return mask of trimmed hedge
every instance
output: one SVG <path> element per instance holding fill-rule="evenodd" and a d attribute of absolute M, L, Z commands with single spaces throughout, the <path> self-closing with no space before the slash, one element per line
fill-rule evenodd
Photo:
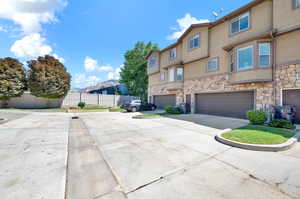
<path fill-rule="evenodd" d="M 252 110 L 247 112 L 247 117 L 251 124 L 256 125 L 263 125 L 267 120 L 268 116 L 266 112 L 258 110 Z"/>
<path fill-rule="evenodd" d="M 181 114 L 181 111 L 178 109 L 171 106 L 168 106 L 164 107 L 164 110 L 169 114 Z"/>
<path fill-rule="evenodd" d="M 269 124 L 270 127 L 282 128 L 289 129 L 294 129 L 297 127 L 290 122 L 291 121 L 279 119 L 274 119 L 276 120 L 272 120 Z"/>

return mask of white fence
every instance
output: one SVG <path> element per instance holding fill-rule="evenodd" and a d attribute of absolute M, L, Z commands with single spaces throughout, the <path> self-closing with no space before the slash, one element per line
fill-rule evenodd
<path fill-rule="evenodd" d="M 6 102 L 0 100 L 0 107 L 17 108 L 55 108 L 64 107 L 77 106 L 80 101 L 84 102 L 89 106 L 98 106 L 113 107 L 122 105 L 122 104 L 130 102 L 131 100 L 138 99 L 138 97 L 130 96 L 109 95 L 97 94 L 91 94 L 76 92 L 69 92 L 65 98 L 57 99 L 48 99 L 36 97 L 32 95 L 28 92 L 25 92 L 21 97 L 13 98 Z"/>
<path fill-rule="evenodd" d="M 80 101 L 85 102 L 87 105 L 92 106 L 104 106 L 113 107 L 122 105 L 122 104 L 130 102 L 131 100 L 138 99 L 138 97 L 132 96 L 126 96 L 112 95 L 96 94 L 92 94 L 76 92 L 71 92 L 64 98 L 62 106 L 66 107 L 71 106 L 77 106 Z"/>

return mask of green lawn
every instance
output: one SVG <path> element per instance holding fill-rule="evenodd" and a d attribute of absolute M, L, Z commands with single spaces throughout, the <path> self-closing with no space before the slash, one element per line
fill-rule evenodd
<path fill-rule="evenodd" d="M 286 142 L 287 140 L 295 135 L 295 132 L 289 130 L 264 126 L 252 125 L 248 125 L 243 127 L 242 127 L 223 134 L 222 133 L 222 137 L 223 137 L 230 140 L 244 143 L 255 144 L 280 144 Z"/>
<path fill-rule="evenodd" d="M 85 107 L 82 109 L 78 108 L 81 110 L 88 110 L 86 111 L 90 110 L 93 111 L 91 110 L 96 110 L 94 111 L 99 110 L 108 110 L 108 108 L 104 107 Z"/>
<path fill-rule="evenodd" d="M 115 107 L 117 108 L 109 108 L 109 111 L 116 112 L 122 112 L 126 110 L 121 108 Z"/>
<path fill-rule="evenodd" d="M 164 113 L 145 113 L 145 114 L 133 116 L 133 118 L 138 119 L 149 118 L 153 118 L 160 117 L 166 114 Z"/>

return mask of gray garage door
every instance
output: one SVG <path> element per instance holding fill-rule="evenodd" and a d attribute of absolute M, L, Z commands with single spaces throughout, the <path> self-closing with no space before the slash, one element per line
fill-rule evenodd
<path fill-rule="evenodd" d="M 154 96 L 154 103 L 159 109 L 163 109 L 166 106 L 175 106 L 176 104 L 176 95 L 161 95 L 159 96 Z"/>
<path fill-rule="evenodd" d="M 246 112 L 249 110 L 254 109 L 254 92 L 252 91 L 248 91 L 246 92 L 239 92 L 221 93 L 199 94 L 196 95 L 196 111 L 197 113 L 206 114 L 216 115 L 230 117 L 242 118 L 246 118 Z"/>
<path fill-rule="evenodd" d="M 283 105 L 295 105 L 296 107 L 296 123 L 299 124 L 300 124 L 300 89 L 296 90 L 284 90 L 283 93 Z"/>

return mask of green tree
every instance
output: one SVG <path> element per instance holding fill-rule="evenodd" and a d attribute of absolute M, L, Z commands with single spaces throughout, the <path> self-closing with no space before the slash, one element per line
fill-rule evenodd
<path fill-rule="evenodd" d="M 125 61 L 124 66 L 121 70 L 120 75 L 120 82 L 125 84 L 128 88 L 128 91 L 133 95 L 138 96 L 143 100 L 147 100 L 148 79 L 147 70 L 147 61 L 146 57 L 152 49 L 153 50 L 158 50 L 158 46 L 157 45 L 150 42 L 149 41 L 146 45 L 144 42 L 137 42 L 132 50 L 127 51 L 125 54 Z"/>
<path fill-rule="evenodd" d="M 13 97 L 18 97 L 22 95 L 25 89 L 26 85 L 26 77 L 24 69 L 22 63 L 21 63 L 16 59 L 11 58 L 9 57 L 5 57 L 7 58 L 0 59 L 0 100 L 4 100 L 6 101 Z"/>
<path fill-rule="evenodd" d="M 40 97 L 52 99 L 53 98 L 60 98 L 66 95 L 70 88 L 70 81 L 71 77 L 62 63 L 57 59 L 51 56 L 47 55 L 43 57 L 40 57 L 36 60 L 32 60 L 27 63 L 30 69 L 29 74 L 28 86 L 31 93 L 33 95 Z"/>

